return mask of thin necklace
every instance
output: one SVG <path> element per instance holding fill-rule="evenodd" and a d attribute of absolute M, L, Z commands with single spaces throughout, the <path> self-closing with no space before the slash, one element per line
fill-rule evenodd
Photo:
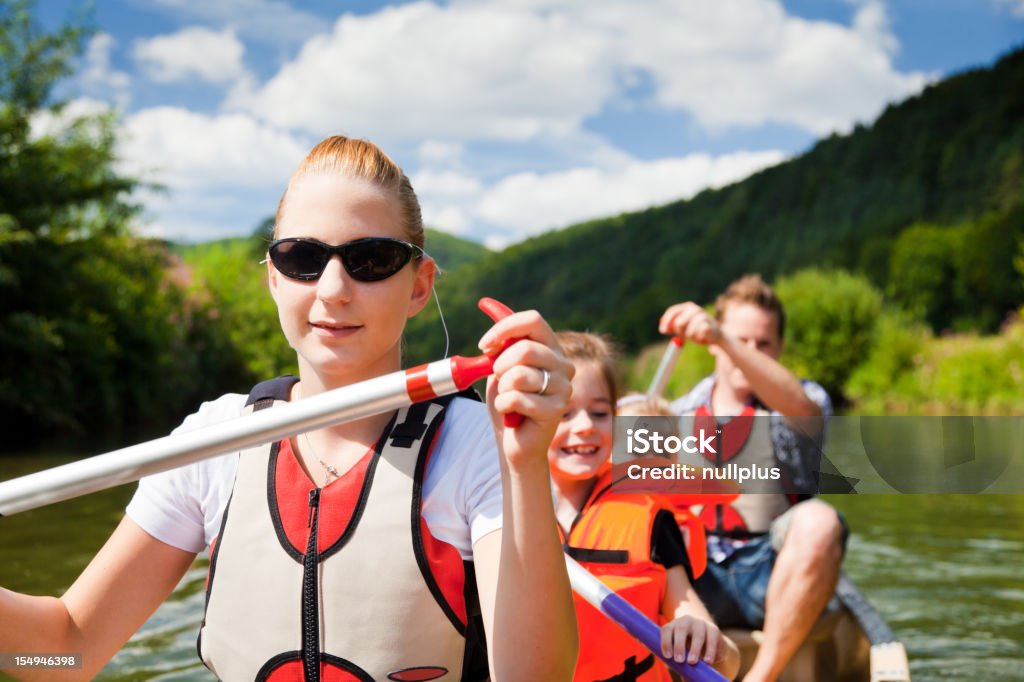
<path fill-rule="evenodd" d="M 308 436 L 308 432 L 304 432 L 302 436 L 305 440 L 311 456 L 315 457 L 322 466 L 327 471 L 327 477 L 325 480 L 325 484 L 330 482 L 331 478 L 340 478 L 340 473 L 336 467 L 327 463 L 321 458 L 319 457 Z"/>

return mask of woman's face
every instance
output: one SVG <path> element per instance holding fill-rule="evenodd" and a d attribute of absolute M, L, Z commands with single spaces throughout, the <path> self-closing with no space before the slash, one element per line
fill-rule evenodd
<path fill-rule="evenodd" d="M 434 264 L 430 259 L 412 261 L 390 278 L 374 282 L 355 281 L 344 269 L 337 255 L 330 259 L 320 278 L 312 281 L 298 281 L 284 276 L 268 261 L 269 287 L 277 305 L 283 333 L 297 353 L 301 373 L 305 378 L 311 370 L 326 383 L 339 381 L 349 383 L 400 369 L 400 339 L 407 318 L 417 313 L 428 300 L 433 282 Z M 339 175 L 313 175 L 302 179 L 291 187 L 277 229 L 277 238 L 306 237 L 335 245 L 366 237 L 388 237 L 406 240 L 397 197 L 367 181 Z"/>
<path fill-rule="evenodd" d="M 610 456 L 613 439 L 613 412 L 609 388 L 597 364 L 593 362 L 577 362 L 575 375 L 572 381 L 572 394 L 567 410 L 560 423 L 548 451 L 549 462 L 553 476 L 573 480 L 586 480 L 594 477 Z"/>

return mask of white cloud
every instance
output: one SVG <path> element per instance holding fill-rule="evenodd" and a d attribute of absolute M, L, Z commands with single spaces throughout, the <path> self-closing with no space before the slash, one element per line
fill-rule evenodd
<path fill-rule="evenodd" d="M 258 223 L 273 213 L 290 174 L 311 146 L 309 142 L 240 114 L 208 116 L 173 107 L 158 107 L 140 111 L 127 117 L 123 124 L 123 134 L 119 144 L 120 171 L 164 186 L 162 192 L 140 191 L 135 197 L 146 209 L 144 233 L 178 240 L 200 241 L 251 233 Z"/>
<path fill-rule="evenodd" d="M 162 82 L 179 81 L 194 77 L 213 83 L 222 83 L 235 80 L 244 73 L 242 58 L 245 47 L 230 28 L 218 32 L 202 27 L 191 27 L 172 34 L 137 40 L 134 46 L 134 57 L 152 79 Z"/>
<path fill-rule="evenodd" d="M 43 109 L 34 113 L 30 121 L 30 139 L 37 139 L 47 136 L 57 136 L 64 132 L 77 121 L 83 118 L 101 116 L 111 113 L 112 109 L 110 103 L 90 98 L 77 98 L 66 103 L 57 111 Z M 96 127 L 93 131 L 98 137 L 102 130 Z"/>
<path fill-rule="evenodd" d="M 452 171 L 438 171 L 426 170 L 412 175 L 411 180 L 420 200 L 424 223 L 433 227 L 439 227 L 451 233 L 469 236 L 473 223 L 468 206 L 477 200 L 484 188 L 480 180 L 475 176 Z"/>
<path fill-rule="evenodd" d="M 446 172 L 425 171 L 416 174 L 412 179 L 418 193 L 427 193 L 434 197 L 455 198 L 462 198 L 475 195 L 482 189 L 482 183 L 475 177 L 450 171 Z"/>
<path fill-rule="evenodd" d="M 1024 18 L 1024 0 L 994 0 L 997 7 L 1002 8 L 1010 12 L 1011 15 L 1020 18 Z"/>
<path fill-rule="evenodd" d="M 664 109 L 691 113 L 702 127 L 756 126 L 771 122 L 792 125 L 816 134 L 846 129 L 877 114 L 888 102 L 919 91 L 931 76 L 897 71 L 889 57 L 898 47 L 881 0 L 860 0 L 852 26 L 788 16 L 778 0 L 722 0 L 712 3 L 651 0 L 642 4 L 625 0 L 537 0 L 533 1 L 475 0 L 441 7 L 427 1 L 385 8 L 371 15 L 340 17 L 331 33 L 310 38 L 297 57 L 261 86 L 234 92 L 228 105 L 264 116 L 276 125 L 317 131 L 342 130 L 382 139 L 534 139 L 579 131 L 582 122 L 623 97 L 638 73 L 646 74 L 653 86 L 651 103 Z"/>
<path fill-rule="evenodd" d="M 91 38 L 86 48 L 84 56 L 84 64 L 78 79 L 83 90 L 91 95 L 108 97 L 118 102 L 119 106 L 126 107 L 129 100 L 128 89 L 131 84 L 131 78 L 127 73 L 115 69 L 111 63 L 111 53 L 118 43 L 109 33 L 99 32 Z"/>
<path fill-rule="evenodd" d="M 655 83 L 654 100 L 666 109 L 690 112 L 701 126 L 711 130 L 737 126 L 756 126 L 771 122 L 795 126 L 818 135 L 851 128 L 854 122 L 872 119 L 889 102 L 919 91 L 930 78 L 922 73 L 898 73 L 888 55 L 899 46 L 890 31 L 882 3 L 871 1 L 861 4 L 852 27 L 789 16 L 776 0 L 724 0 L 714 3 L 649 2 L 627 8 L 615 0 L 597 0 L 600 9 L 592 20 L 607 26 L 622 26 L 616 37 L 628 62 L 649 72 Z"/>
<path fill-rule="evenodd" d="M 604 35 L 559 13 L 533 13 L 491 5 L 445 8 L 426 2 L 386 8 L 370 16 L 345 15 L 336 22 L 333 33 L 311 38 L 296 57 L 257 91 L 236 93 L 230 105 L 261 114 L 279 126 L 321 131 L 339 130 L 375 138 L 433 138 L 441 141 L 471 138 L 526 139 L 548 134 L 562 134 L 577 129 L 586 116 L 596 114 L 615 91 L 615 71 Z"/>
<path fill-rule="evenodd" d="M 543 175 L 523 173 L 505 178 L 487 192 L 477 207 L 479 215 L 486 220 L 523 236 L 593 218 L 618 214 L 693 196 L 703 188 L 721 186 L 745 177 L 754 171 L 777 163 L 784 157 L 780 151 L 753 152 L 738 152 L 714 158 L 704 154 L 646 162 L 638 161 L 625 167 L 611 170 L 584 168 Z"/>
<path fill-rule="evenodd" d="M 174 107 L 157 107 L 140 111 L 128 117 L 123 123 L 124 132 L 120 151 L 127 171 L 164 184 L 172 191 L 187 188 L 271 188 L 280 193 L 292 170 L 305 155 L 311 145 L 306 141 L 241 114 L 209 116 Z"/>
<path fill-rule="evenodd" d="M 179 241 L 198 242 L 249 234 L 267 217 L 273 214 L 278 197 L 271 191 L 255 191 L 242 195 L 237 193 L 219 194 L 195 188 L 160 194 L 142 191 L 137 192 L 135 198 L 144 204 L 146 211 L 142 217 L 143 224 L 140 231 L 148 236 L 157 237 Z"/>
<path fill-rule="evenodd" d="M 885 5 L 883 0 L 852 0 L 858 7 L 853 24 L 854 33 L 875 44 L 890 53 L 898 50 L 900 44 L 891 29 Z"/>
<path fill-rule="evenodd" d="M 420 162 L 429 165 L 434 165 L 442 163 L 447 164 L 457 163 L 462 157 L 464 153 L 464 149 L 463 145 L 457 142 L 450 142 L 434 140 L 427 140 L 419 144 L 417 152 Z"/>
<path fill-rule="evenodd" d="M 266 43 L 279 44 L 301 43 L 311 35 L 329 28 L 324 21 L 312 14 L 295 8 L 290 3 L 277 0 L 215 0 L 211 1 L 181 0 L 135 0 L 148 8 L 157 7 L 184 19 L 194 19 L 220 26 L 226 25 L 234 27 L 240 35 Z"/>
<path fill-rule="evenodd" d="M 589 219 L 618 214 L 693 196 L 704 188 L 724 186 L 783 160 L 786 156 L 780 151 L 738 152 L 715 157 L 703 154 L 652 161 L 634 161 L 612 167 L 583 167 L 545 174 L 521 173 L 508 176 L 489 186 L 483 186 L 472 178 L 451 173 L 418 173 L 412 180 L 423 203 L 425 223 L 464 235 L 475 225 L 474 233 L 493 248 L 547 230 L 562 227 Z"/>

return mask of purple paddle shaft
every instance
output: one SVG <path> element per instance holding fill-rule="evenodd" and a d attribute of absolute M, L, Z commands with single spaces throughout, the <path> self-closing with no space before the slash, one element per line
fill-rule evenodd
<path fill-rule="evenodd" d="M 618 594 L 610 593 L 602 601 L 600 607 L 603 613 L 619 624 L 627 631 L 662 660 L 669 667 L 680 674 L 689 682 L 727 682 L 725 677 L 701 660 L 695 666 L 685 662 L 678 662 L 671 658 L 665 658 L 661 653 L 661 632 L 658 626 Z"/>

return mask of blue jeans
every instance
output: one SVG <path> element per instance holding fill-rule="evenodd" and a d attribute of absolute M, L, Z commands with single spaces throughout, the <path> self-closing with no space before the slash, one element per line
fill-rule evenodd
<path fill-rule="evenodd" d="M 719 627 L 742 627 L 762 630 L 764 623 L 766 593 L 778 550 L 782 547 L 796 509 L 800 507 L 800 502 L 772 522 L 770 532 L 753 538 L 744 544 L 737 547 L 720 564 L 709 558 L 706 570 L 694 583 L 695 589 Z M 841 542 L 844 554 L 849 535 L 849 527 L 843 515 L 837 514 L 842 530 Z"/>
<path fill-rule="evenodd" d="M 777 556 L 769 533 L 754 538 L 738 548 L 720 564 L 709 559 L 706 570 L 694 583 L 695 589 L 719 627 L 740 627 L 761 629 L 764 623 L 765 601 L 769 579 Z"/>

